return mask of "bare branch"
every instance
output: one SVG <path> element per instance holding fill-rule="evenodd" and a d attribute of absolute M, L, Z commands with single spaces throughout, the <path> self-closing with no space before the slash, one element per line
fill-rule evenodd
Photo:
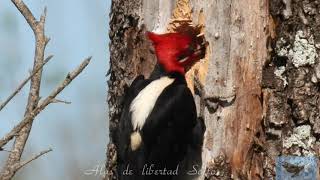
<path fill-rule="evenodd" d="M 47 15 L 47 7 L 44 7 L 44 10 L 40 18 L 40 22 L 38 23 L 44 24 L 45 23 L 45 19 Z"/>
<path fill-rule="evenodd" d="M 42 151 L 37 154 L 33 156 L 29 159 L 25 161 L 21 162 L 16 165 L 15 164 L 15 169 L 16 171 L 23 167 L 24 166 L 35 160 L 44 155 L 52 151 L 52 149 L 50 148 L 47 150 Z"/>
<path fill-rule="evenodd" d="M 39 104 L 40 97 L 39 96 L 41 81 L 42 73 L 42 69 L 44 62 L 44 56 L 45 48 L 50 39 L 45 36 L 44 28 L 46 16 L 46 7 L 38 22 L 31 12 L 22 0 L 11 0 L 24 17 L 32 29 L 34 33 L 36 41 L 35 47 L 35 51 L 33 71 L 31 78 L 30 89 L 26 109 L 23 120 L 17 125 L 7 134 L 0 140 L 0 148 L 7 144 L 10 140 L 16 137 L 14 142 L 13 147 L 5 164 L 0 174 L 0 180 L 10 180 L 14 176 L 18 169 L 25 165 L 21 164 L 21 157 L 26 143 L 30 134 L 34 118 L 49 104 L 53 102 L 55 98 L 65 87 L 69 85 L 72 80 L 79 75 L 82 71 L 89 63 L 91 58 L 86 59 L 76 70 L 68 74 L 65 80 L 45 99 Z"/>
<path fill-rule="evenodd" d="M 54 90 L 52 91 L 50 95 L 39 104 L 31 113 L 27 114 L 21 122 L 17 125 L 7 134 L 0 140 L 0 148 L 7 144 L 15 135 L 19 133 L 22 128 L 33 120 L 35 116 L 39 114 L 47 105 L 51 103 L 54 98 L 67 86 L 71 83 L 73 79 L 77 77 L 85 68 L 90 62 L 91 58 L 92 57 L 89 57 L 82 62 L 79 67 L 78 66 L 75 70 L 68 74 L 64 81 Z"/>
<path fill-rule="evenodd" d="M 41 66 L 44 62 L 44 55 L 45 49 L 48 39 L 45 35 L 44 28 L 45 16 L 45 12 L 41 17 L 39 23 L 36 19 L 26 5 L 22 0 L 11 0 L 24 17 L 32 29 L 34 33 L 36 42 L 35 47 L 35 54 L 34 59 L 33 72 Z M 10 180 L 14 176 L 16 172 L 15 165 L 20 162 L 20 160 L 30 133 L 31 131 L 33 119 L 31 119 L 29 123 L 24 126 L 23 128 L 13 134 L 17 135 L 10 154 L 9 155 L 0 175 L 0 180 Z M 39 101 L 39 95 L 41 82 L 42 72 L 42 68 L 40 68 L 37 73 L 34 74 L 31 78 L 30 89 L 25 113 L 25 117 L 29 115 L 37 106 Z"/>
<path fill-rule="evenodd" d="M 52 98 L 51 103 L 58 103 L 71 104 L 71 102 L 69 101 L 61 100 L 57 99 L 53 99 Z"/>
<path fill-rule="evenodd" d="M 26 5 L 22 0 L 12 0 L 12 1 L 17 8 L 25 18 L 27 22 L 30 26 L 35 33 L 36 31 L 37 25 L 38 23 L 36 19 L 32 13 Z"/>
<path fill-rule="evenodd" d="M 11 101 L 13 97 L 15 97 L 18 93 L 27 83 L 40 69 L 42 69 L 45 64 L 50 61 L 51 58 L 52 60 L 53 55 L 48 56 L 45 60 L 44 63 L 32 72 L 26 79 L 21 82 L 21 83 L 11 95 L 0 105 L 0 111 Z"/>
<path fill-rule="evenodd" d="M 0 148 L 0 151 L 8 152 L 12 152 L 7 150 L 5 150 L 7 149 Z"/>

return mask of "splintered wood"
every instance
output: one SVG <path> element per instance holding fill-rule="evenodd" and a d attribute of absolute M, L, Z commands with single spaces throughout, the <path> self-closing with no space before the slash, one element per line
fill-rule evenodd
<path fill-rule="evenodd" d="M 192 9 L 190 6 L 189 0 L 179 0 L 176 2 L 176 6 L 172 14 L 171 20 L 167 28 L 167 32 L 179 32 L 188 34 L 199 37 L 198 41 L 205 41 L 204 36 L 205 25 L 204 27 L 205 18 L 202 10 L 200 10 L 198 17 L 197 23 L 193 22 L 192 15 Z M 208 45 L 205 53 L 205 57 L 191 66 L 187 71 L 186 76 L 187 83 L 193 94 L 194 94 L 194 79 L 197 78 L 202 85 L 204 85 L 208 69 L 209 47 Z"/>

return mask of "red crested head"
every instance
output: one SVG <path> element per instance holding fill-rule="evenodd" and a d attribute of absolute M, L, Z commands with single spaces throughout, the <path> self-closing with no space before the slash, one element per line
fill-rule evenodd
<path fill-rule="evenodd" d="M 159 64 L 162 65 L 166 72 L 177 72 L 184 75 L 185 72 L 185 68 L 196 61 L 200 59 L 200 55 L 197 52 L 196 35 L 194 38 L 190 35 L 180 33 L 176 33 L 156 34 L 152 32 L 147 32 L 147 35 L 152 42 L 156 53 Z"/>

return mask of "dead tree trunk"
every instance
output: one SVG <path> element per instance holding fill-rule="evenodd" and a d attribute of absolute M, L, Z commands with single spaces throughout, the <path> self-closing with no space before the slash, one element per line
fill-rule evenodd
<path fill-rule="evenodd" d="M 275 176 L 274 168 L 276 156 L 287 154 L 297 154 L 304 155 L 308 153 L 318 154 L 319 149 L 314 150 L 320 130 L 319 108 L 320 104 L 319 91 L 320 66 L 317 60 L 316 48 L 320 48 L 320 35 L 314 32 L 320 32 L 319 1 L 292 2 L 288 0 L 279 1 L 275 0 L 215 0 L 181 0 L 169 1 L 147 0 L 132 1 L 112 0 L 110 19 L 110 62 L 111 66 L 110 73 L 108 102 L 109 108 L 110 142 L 108 146 L 106 170 L 107 174 L 105 179 L 116 179 L 116 150 L 113 144 L 121 110 L 121 99 L 125 87 L 129 86 L 134 77 L 139 74 L 149 75 L 155 64 L 155 56 L 149 53 L 149 48 L 143 33 L 144 27 L 151 31 L 172 31 L 178 24 L 173 19 L 190 19 L 195 24 L 205 25 L 203 30 L 206 40 L 210 43 L 205 58 L 195 65 L 187 74 L 187 81 L 193 92 L 193 78 L 198 78 L 204 87 L 204 97 L 205 101 L 204 114 L 206 129 L 202 154 L 202 172 L 198 179 L 257 179 Z M 296 148 L 289 139 L 291 134 L 300 130 L 307 130 L 310 139 L 314 140 L 306 149 Z M 200 104 L 199 95 L 194 95 L 198 108 Z"/>

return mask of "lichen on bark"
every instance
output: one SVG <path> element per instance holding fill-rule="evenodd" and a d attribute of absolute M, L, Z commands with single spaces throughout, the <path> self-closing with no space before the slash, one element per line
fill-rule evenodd
<path fill-rule="evenodd" d="M 263 87 L 265 105 L 264 125 L 264 129 L 267 133 L 266 139 L 266 143 L 268 147 L 267 156 L 275 158 L 280 155 L 296 155 L 303 156 L 312 155 L 319 156 L 319 134 L 320 90 L 317 75 L 317 68 L 319 65 L 319 48 L 317 47 L 320 41 L 320 37 L 319 33 L 320 27 L 320 11 L 315 10 L 320 8 L 320 1 L 316 0 L 312 1 L 308 0 L 298 1 L 284 1 L 270 0 L 270 12 L 275 23 L 275 35 L 270 42 L 271 47 L 270 60 L 265 64 L 262 83 Z M 271 175 L 275 173 L 272 167 L 275 166 L 270 164 L 265 166 L 264 175 Z M 265 162 L 268 162 L 267 157 Z"/>

